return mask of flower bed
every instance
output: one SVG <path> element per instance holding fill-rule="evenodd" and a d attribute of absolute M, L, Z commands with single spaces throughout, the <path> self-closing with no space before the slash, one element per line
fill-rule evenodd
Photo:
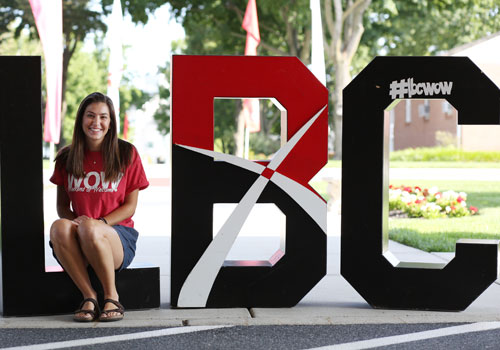
<path fill-rule="evenodd" d="M 466 203 L 467 195 L 465 192 L 459 192 L 451 191 L 440 192 L 437 187 L 428 188 L 422 189 L 417 186 L 397 186 L 389 185 L 389 208 L 390 212 L 401 214 L 402 213 L 411 218 L 435 218 L 458 217 L 473 215 L 478 214 L 478 209 L 472 206 L 468 207 Z"/>

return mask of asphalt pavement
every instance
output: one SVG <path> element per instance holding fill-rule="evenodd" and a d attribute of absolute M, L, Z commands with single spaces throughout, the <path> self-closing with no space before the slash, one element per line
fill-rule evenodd
<path fill-rule="evenodd" d="M 441 324 L 437 323 L 401 324 L 310 325 L 231 326 L 190 326 L 166 328 L 90 328 L 70 329 L 66 328 L 52 329 L 3 329 L 0 333 L 0 349 L 27 349 L 34 350 L 67 348 L 72 349 L 210 349 L 228 350 L 233 349 L 279 349 L 288 350 L 301 349 L 316 350 L 377 349 L 454 349 L 499 349 L 498 342 L 500 334 L 500 322 L 490 323 Z"/>

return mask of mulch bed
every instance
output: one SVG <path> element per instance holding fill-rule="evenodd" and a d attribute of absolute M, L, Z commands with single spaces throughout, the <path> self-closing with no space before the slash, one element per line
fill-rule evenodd
<path fill-rule="evenodd" d="M 407 213 L 406 213 L 401 210 L 392 210 L 390 211 L 389 212 L 389 218 L 400 219 L 405 218 L 409 218 Z"/>

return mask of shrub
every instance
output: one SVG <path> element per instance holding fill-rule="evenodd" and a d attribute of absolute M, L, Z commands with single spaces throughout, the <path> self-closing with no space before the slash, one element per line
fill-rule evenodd
<path fill-rule="evenodd" d="M 446 147 L 430 147 L 412 148 L 391 152 L 390 157 L 390 161 L 465 161 L 488 162 L 496 162 L 500 161 L 500 152 L 496 151 L 465 151 L 451 146 Z"/>
<path fill-rule="evenodd" d="M 466 203 L 467 195 L 464 191 L 459 193 L 450 190 L 444 192 L 440 192 L 437 187 L 428 188 L 422 189 L 417 186 L 402 186 L 396 187 L 390 184 L 389 189 L 389 211 L 398 210 L 405 212 L 411 218 L 435 218 L 460 217 L 477 214 L 478 208 L 471 206 L 468 208 Z"/>
<path fill-rule="evenodd" d="M 280 139 L 279 135 L 265 135 L 261 133 L 251 133 L 250 136 L 250 147 L 256 156 L 257 159 L 267 159 L 271 155 L 278 151 L 280 148 Z"/>

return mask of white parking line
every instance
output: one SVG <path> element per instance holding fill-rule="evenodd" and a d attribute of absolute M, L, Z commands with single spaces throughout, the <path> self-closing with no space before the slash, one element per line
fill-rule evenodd
<path fill-rule="evenodd" d="M 159 330 L 133 333 L 110 336 L 106 336 L 95 338 L 80 339 L 67 341 L 39 344 L 28 345 L 15 347 L 3 348 L 1 350 L 21 350 L 25 349 L 34 350 L 57 349 L 72 347 L 111 343 L 112 342 L 127 341 L 139 339 L 158 337 L 202 331 L 229 327 L 233 326 L 188 326 L 186 327 L 180 327 L 164 329 Z"/>
<path fill-rule="evenodd" d="M 321 347 L 307 349 L 310 350 L 349 350 L 366 349 L 384 346 L 404 343 L 423 340 L 440 337 L 461 334 L 465 333 L 485 331 L 500 328 L 500 322 L 480 322 L 476 323 L 449 327 L 413 333 L 394 336 L 384 337 L 366 340 Z"/>

